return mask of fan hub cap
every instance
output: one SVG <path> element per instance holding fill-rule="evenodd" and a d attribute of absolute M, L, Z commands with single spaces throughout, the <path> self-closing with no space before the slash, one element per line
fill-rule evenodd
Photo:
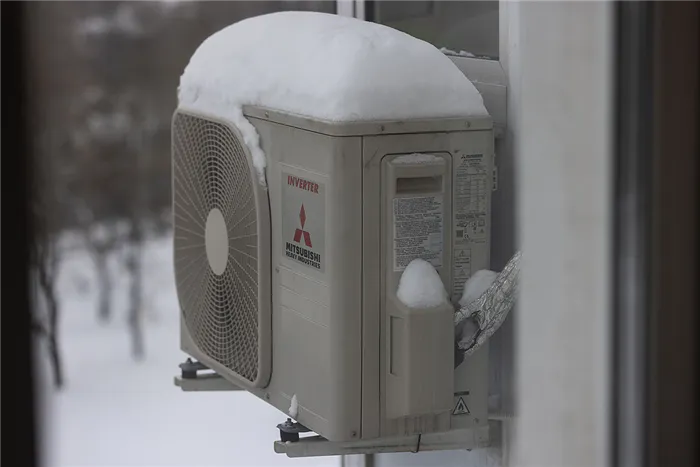
<path fill-rule="evenodd" d="M 206 255 L 212 272 L 218 276 L 222 275 L 226 268 L 228 256 L 229 242 L 226 223 L 223 214 L 218 208 L 214 208 L 209 212 L 206 223 L 205 230 L 205 241 Z"/>

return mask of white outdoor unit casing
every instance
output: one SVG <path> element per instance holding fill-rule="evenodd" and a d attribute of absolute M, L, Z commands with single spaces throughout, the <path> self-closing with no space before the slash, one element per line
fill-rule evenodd
<path fill-rule="evenodd" d="M 266 159 L 266 187 L 260 184 L 247 147 L 233 123 L 179 107 L 173 118 L 173 187 L 175 272 L 181 312 L 181 349 L 227 379 L 287 413 L 294 395 L 298 403 L 297 421 L 331 441 L 351 441 L 473 428 L 477 439 L 487 432 L 487 344 L 454 370 L 453 306 L 413 311 L 396 301 L 396 289 L 403 269 L 413 257 L 428 259 L 436 268 L 455 303 L 467 278 L 476 270 L 489 268 L 490 220 L 494 143 L 492 123 L 488 116 L 407 121 L 332 123 L 246 106 L 243 113 L 257 130 Z"/>

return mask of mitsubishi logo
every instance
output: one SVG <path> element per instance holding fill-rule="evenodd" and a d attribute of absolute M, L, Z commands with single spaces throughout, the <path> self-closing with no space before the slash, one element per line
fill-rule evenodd
<path fill-rule="evenodd" d="M 305 225 L 306 217 L 304 205 L 302 204 L 299 216 L 300 219 L 301 229 L 298 228 L 295 230 L 294 239 L 295 242 L 300 243 L 303 234 L 303 236 L 305 245 L 310 248 L 312 248 L 312 245 L 309 232 L 304 230 L 303 230 Z"/>

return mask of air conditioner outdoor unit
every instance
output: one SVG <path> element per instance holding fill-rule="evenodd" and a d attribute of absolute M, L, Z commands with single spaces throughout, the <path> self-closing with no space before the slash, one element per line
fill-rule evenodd
<path fill-rule="evenodd" d="M 286 28 L 285 41 L 291 54 L 318 29 L 346 26 L 351 39 L 403 34 L 378 25 L 330 15 L 297 12 L 268 15 L 240 22 L 204 41 L 182 78 L 179 104 L 172 121 L 173 153 L 174 263 L 181 314 L 181 350 L 226 381 L 259 397 L 294 419 L 291 433 L 308 430 L 353 452 L 366 452 L 381 444 L 384 450 L 413 450 L 416 443 L 433 443 L 433 449 L 478 447 L 488 442 L 487 391 L 488 346 L 484 346 L 455 368 L 454 308 L 467 278 L 475 271 L 489 268 L 491 199 L 494 144 L 492 121 L 483 108 L 440 116 L 426 116 L 432 109 L 416 108 L 417 117 L 392 119 L 389 110 L 355 118 L 315 116 L 313 109 L 305 113 L 280 98 L 281 105 L 258 96 L 258 104 L 226 99 L 227 92 L 237 89 L 236 73 L 256 73 L 255 69 L 221 71 L 220 61 L 235 52 L 221 44 L 236 44 L 236 34 L 244 34 L 252 44 L 263 42 L 272 29 Z M 405 268 L 416 257 L 432 264 L 451 300 L 441 305 L 407 306 L 396 295 Z M 430 92 L 455 85 L 450 60 L 435 49 L 433 60 L 416 67 L 433 66 L 434 86 L 385 92 Z M 318 455 L 339 453 L 320 450 L 290 453 L 285 442 L 275 448 L 290 455 Z M 336 100 L 356 106 L 360 91 L 348 98 L 332 95 Z M 259 64 L 258 79 L 276 71 Z M 421 40 L 417 46 L 407 39 L 407 47 L 430 52 Z M 386 70 L 377 70 L 375 85 L 380 86 Z M 369 54 L 345 66 L 353 70 Z M 466 90 L 474 87 L 456 70 Z M 332 92 L 356 92 L 346 86 Z M 400 98 L 390 94 L 382 105 Z M 298 66 L 304 66 L 307 55 L 301 54 Z M 461 433 L 457 442 L 449 433 Z"/>

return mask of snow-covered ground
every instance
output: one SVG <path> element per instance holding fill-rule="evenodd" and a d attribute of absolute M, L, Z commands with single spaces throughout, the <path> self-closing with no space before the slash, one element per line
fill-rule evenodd
<path fill-rule="evenodd" d="M 278 436 L 276 425 L 285 419 L 285 415 L 250 394 L 242 392 L 183 393 L 173 383 L 173 377 L 179 370 L 177 365 L 187 357 L 178 349 L 178 310 L 172 270 L 171 239 L 166 238 L 149 241 L 146 251 L 146 360 L 137 364 L 131 359 L 125 313 L 127 278 L 115 257 L 112 265 L 117 280 L 112 321 L 106 325 L 99 324 L 96 319 L 94 270 L 86 251 L 72 251 L 63 261 L 58 285 L 61 308 L 60 334 L 67 386 L 58 394 L 45 388 L 45 410 L 42 419 L 45 436 L 45 458 L 47 467 L 243 466 L 341 466 L 338 457 L 291 459 L 273 452 L 273 442 Z M 41 361 L 46 362 L 46 353 L 41 353 Z"/>

